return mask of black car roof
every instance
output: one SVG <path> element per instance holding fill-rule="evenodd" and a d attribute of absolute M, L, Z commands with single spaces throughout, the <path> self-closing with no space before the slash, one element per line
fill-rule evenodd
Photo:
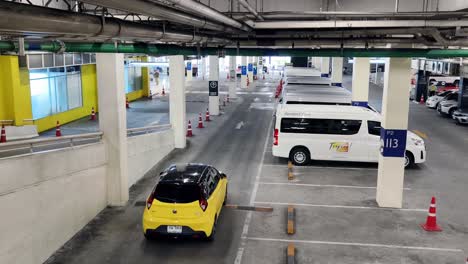
<path fill-rule="evenodd" d="M 178 164 L 169 166 L 166 170 L 162 172 L 159 182 L 162 183 L 176 183 L 189 184 L 198 183 L 204 171 L 209 165 L 202 164 L 198 163 L 191 163 L 187 164 Z"/>

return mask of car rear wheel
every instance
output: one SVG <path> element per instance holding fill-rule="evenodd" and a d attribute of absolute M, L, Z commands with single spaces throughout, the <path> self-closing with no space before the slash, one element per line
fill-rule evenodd
<path fill-rule="evenodd" d="M 152 236 L 146 232 L 144 232 L 144 236 L 146 240 L 152 240 L 155 238 Z"/>
<path fill-rule="evenodd" d="M 404 164 L 405 168 L 409 168 L 413 166 L 414 164 L 414 158 L 411 152 L 406 151 L 405 154 L 404 159 L 405 157 L 405 162 Z"/>
<path fill-rule="evenodd" d="M 304 147 L 297 147 L 292 150 L 289 158 L 294 165 L 300 166 L 307 165 L 310 161 L 310 154 L 308 150 Z"/>

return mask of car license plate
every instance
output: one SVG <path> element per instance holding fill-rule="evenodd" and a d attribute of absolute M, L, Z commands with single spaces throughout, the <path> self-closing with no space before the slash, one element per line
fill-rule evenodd
<path fill-rule="evenodd" d="M 169 233 L 173 233 L 178 234 L 182 233 L 182 226 L 167 226 L 167 232 Z"/>

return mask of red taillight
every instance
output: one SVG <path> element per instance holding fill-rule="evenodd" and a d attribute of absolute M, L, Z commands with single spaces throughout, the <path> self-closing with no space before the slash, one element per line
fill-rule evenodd
<path fill-rule="evenodd" d="M 278 129 L 275 129 L 274 132 L 274 140 L 273 145 L 277 146 L 278 144 Z"/>
<path fill-rule="evenodd" d="M 199 200 L 199 202 L 200 208 L 204 211 L 207 209 L 208 205 L 208 204 L 207 200 L 203 199 Z"/>
<path fill-rule="evenodd" d="M 153 191 L 147 199 L 146 206 L 148 210 L 151 208 L 153 200 L 154 200 L 154 194 Z"/>

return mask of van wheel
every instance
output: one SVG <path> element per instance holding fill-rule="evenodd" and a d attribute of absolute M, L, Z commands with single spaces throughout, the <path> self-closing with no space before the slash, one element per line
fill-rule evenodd
<path fill-rule="evenodd" d="M 414 157 L 412 153 L 408 151 L 406 151 L 405 154 L 404 159 L 405 157 L 405 162 L 404 164 L 405 168 L 411 168 L 414 164 Z"/>
<path fill-rule="evenodd" d="M 310 154 L 307 148 L 303 147 L 299 147 L 295 148 L 291 151 L 289 159 L 291 160 L 294 165 L 301 166 L 308 164 L 310 161 Z"/>

